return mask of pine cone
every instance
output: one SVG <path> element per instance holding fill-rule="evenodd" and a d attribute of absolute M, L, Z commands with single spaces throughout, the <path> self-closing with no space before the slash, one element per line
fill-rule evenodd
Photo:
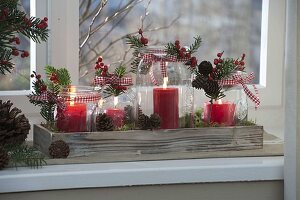
<path fill-rule="evenodd" d="M 159 115 L 155 113 L 151 115 L 150 118 L 151 127 L 152 129 L 156 129 L 160 127 L 161 120 Z"/>
<path fill-rule="evenodd" d="M 138 121 L 138 127 L 143 130 L 146 130 L 150 128 L 151 126 L 150 118 L 146 115 L 145 114 L 141 114 L 140 116 L 139 114 Z"/>
<path fill-rule="evenodd" d="M 48 149 L 49 151 L 49 155 L 53 158 L 67 158 L 70 152 L 70 149 L 68 144 L 62 140 L 58 140 L 53 142 L 52 142 Z"/>
<path fill-rule="evenodd" d="M 124 120 L 125 124 L 130 124 L 134 122 L 134 111 L 132 106 L 128 105 L 124 108 L 125 114 Z"/>
<path fill-rule="evenodd" d="M 208 78 L 207 78 L 200 74 L 201 75 L 197 75 L 196 77 L 192 82 L 192 87 L 196 88 L 197 89 L 205 89 L 207 84 Z"/>
<path fill-rule="evenodd" d="M 215 97 L 218 96 L 219 93 L 221 88 L 220 87 L 217 81 L 212 80 L 208 80 L 207 83 L 206 88 L 204 88 L 204 90 L 207 95 Z"/>
<path fill-rule="evenodd" d="M 28 134 L 30 129 L 30 125 L 28 119 L 23 115 L 17 115 L 22 112 L 21 111 L 21 110 L 15 107 L 12 110 L 11 108 L 13 104 L 9 101 L 3 103 L 1 99 L 0 102 L 0 145 L 8 144 L 11 145 L 20 144 L 24 142 L 27 137 Z"/>
<path fill-rule="evenodd" d="M 9 161 L 9 157 L 7 152 L 1 145 L 0 147 L 0 170 L 4 168 L 8 165 Z"/>
<path fill-rule="evenodd" d="M 99 131 L 112 131 L 114 127 L 113 121 L 112 118 L 107 115 L 108 114 L 103 113 L 101 114 L 99 114 L 96 118 L 96 130 Z"/>
<path fill-rule="evenodd" d="M 208 61 L 202 61 L 198 66 L 198 72 L 203 75 L 207 77 L 210 73 L 212 73 L 213 68 L 211 63 Z"/>

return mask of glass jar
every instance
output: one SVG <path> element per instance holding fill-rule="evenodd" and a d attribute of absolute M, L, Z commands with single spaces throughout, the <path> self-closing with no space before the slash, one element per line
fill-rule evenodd
<path fill-rule="evenodd" d="M 163 47 L 148 47 L 143 50 L 141 60 L 137 70 L 136 81 L 136 114 L 139 115 L 142 113 L 149 116 L 155 113 L 160 116 L 160 129 L 172 129 L 193 127 L 193 98 L 194 94 L 191 84 L 192 77 L 191 72 L 187 65 L 185 65 L 186 61 L 181 61 L 176 59 L 171 59 L 166 53 Z"/>
<path fill-rule="evenodd" d="M 59 131 L 68 132 L 84 132 L 92 130 L 92 121 L 93 123 L 92 116 L 94 111 L 97 105 L 97 103 L 100 99 L 100 93 L 96 91 L 91 87 L 87 86 L 70 86 L 63 88 L 59 95 L 62 101 L 63 106 L 58 108 L 56 117 L 57 119 L 57 127 Z"/>
<path fill-rule="evenodd" d="M 244 121 L 247 121 L 248 113 L 248 107 L 247 96 L 241 84 L 233 82 L 233 85 L 222 85 L 225 97 L 216 101 L 210 102 L 211 101 L 204 102 L 203 111 L 203 121 L 207 123 L 215 123 L 222 126 L 232 126 L 237 125 Z M 237 71 L 239 72 L 235 73 L 243 78 L 244 78 L 248 75 L 244 72 Z M 234 80 L 232 76 L 229 80 Z"/>
<path fill-rule="evenodd" d="M 126 92 L 117 96 L 109 96 L 101 99 L 94 113 L 93 120 L 94 122 L 93 131 L 100 131 L 98 130 L 97 129 L 97 124 L 96 120 L 98 115 L 101 114 L 105 113 L 106 115 L 112 119 L 113 127 L 114 130 L 129 130 L 134 128 L 135 117 L 134 114 L 134 104 L 135 92 L 131 89 L 129 88 Z M 105 127 L 102 129 L 105 130 Z"/>

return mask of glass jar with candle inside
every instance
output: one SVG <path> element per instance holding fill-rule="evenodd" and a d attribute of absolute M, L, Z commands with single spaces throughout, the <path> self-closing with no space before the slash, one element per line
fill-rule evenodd
<path fill-rule="evenodd" d="M 177 57 L 171 56 L 168 55 L 164 47 L 146 47 L 141 54 L 141 60 L 137 69 L 136 84 L 136 109 L 137 119 L 138 121 L 141 114 L 148 116 L 156 113 L 160 119 L 160 129 L 172 129 L 193 127 L 193 89 L 191 86 L 191 80 L 192 76 L 188 65 L 186 65 L 189 59 L 177 59 Z"/>
<path fill-rule="evenodd" d="M 100 93 L 96 91 L 91 87 L 87 86 L 70 86 L 63 88 L 59 95 L 61 99 L 61 103 L 63 104 L 62 108 L 57 109 L 57 115 L 56 115 L 58 131 L 67 132 L 83 132 L 92 131 L 92 115 L 97 105 L 97 103 L 100 99 Z"/>

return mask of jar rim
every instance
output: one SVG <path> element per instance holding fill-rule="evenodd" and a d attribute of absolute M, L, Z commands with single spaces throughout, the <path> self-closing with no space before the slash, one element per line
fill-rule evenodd
<path fill-rule="evenodd" d="M 95 101 L 100 99 L 101 97 L 100 93 L 98 91 L 94 90 L 94 88 L 90 86 L 79 86 L 71 85 L 64 87 L 60 93 L 58 95 L 66 101 L 71 101 L 90 102 Z"/>

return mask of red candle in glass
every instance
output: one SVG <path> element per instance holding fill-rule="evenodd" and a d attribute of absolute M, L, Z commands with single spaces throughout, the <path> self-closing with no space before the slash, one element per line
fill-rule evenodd
<path fill-rule="evenodd" d="M 87 109 L 86 104 L 82 103 L 78 103 L 71 102 L 67 103 L 65 109 L 63 110 L 58 110 L 57 121 L 57 127 L 60 131 L 69 132 L 83 132 L 87 130 L 87 123 L 86 125 L 87 117 Z"/>
<path fill-rule="evenodd" d="M 113 122 L 115 128 L 119 128 L 123 126 L 124 124 L 125 111 L 117 108 L 110 108 L 106 110 L 105 111 L 105 112 L 108 116 L 112 118 Z"/>
<path fill-rule="evenodd" d="M 161 121 L 160 128 L 163 129 L 175 129 L 179 128 L 179 101 L 178 88 L 166 88 L 166 80 L 163 88 L 154 88 L 153 91 L 153 99 L 154 113 L 158 114 L 160 117 Z"/>
<path fill-rule="evenodd" d="M 235 122 L 234 117 L 236 105 L 234 103 L 227 101 L 223 102 L 219 101 L 220 102 L 215 102 L 212 104 L 209 102 L 204 103 L 204 121 L 207 122 L 209 121 L 209 113 L 210 115 L 210 122 L 217 123 L 222 125 L 229 126 L 235 125 Z"/>

